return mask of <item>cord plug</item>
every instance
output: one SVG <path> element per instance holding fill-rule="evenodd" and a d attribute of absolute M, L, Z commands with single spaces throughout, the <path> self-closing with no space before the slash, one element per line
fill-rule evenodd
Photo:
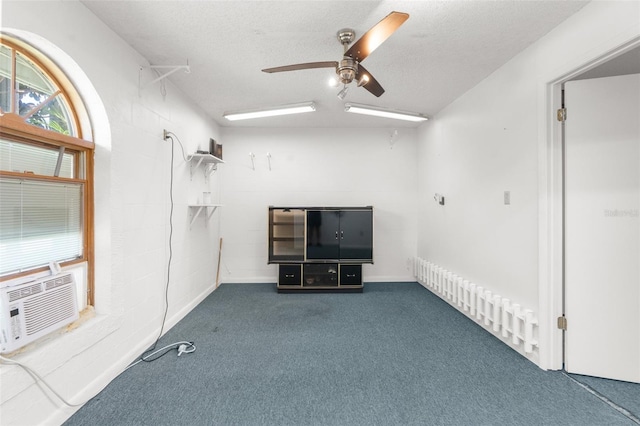
<path fill-rule="evenodd" d="M 178 356 L 180 356 L 184 353 L 188 354 L 191 353 L 195 352 L 196 348 L 194 342 L 183 342 L 185 343 L 180 342 L 176 342 L 175 344 L 179 344 L 177 348 L 178 350 Z"/>
<path fill-rule="evenodd" d="M 187 345 L 185 344 L 181 344 L 178 348 L 178 357 L 182 355 L 180 354 L 187 352 Z"/>

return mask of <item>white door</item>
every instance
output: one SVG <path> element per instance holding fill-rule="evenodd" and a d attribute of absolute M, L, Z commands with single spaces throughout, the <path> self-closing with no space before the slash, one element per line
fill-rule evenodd
<path fill-rule="evenodd" d="M 567 109 L 565 129 L 565 312 L 567 319 L 567 330 L 565 334 L 565 367 L 568 372 L 640 383 L 640 114 L 640 74 L 566 82 L 565 87 L 565 105 Z"/>

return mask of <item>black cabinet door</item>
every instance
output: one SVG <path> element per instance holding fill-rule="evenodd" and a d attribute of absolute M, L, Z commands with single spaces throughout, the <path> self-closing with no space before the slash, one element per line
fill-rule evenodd
<path fill-rule="evenodd" d="M 357 286 L 362 285 L 362 264 L 352 265 L 340 264 L 340 286 Z"/>
<path fill-rule="evenodd" d="M 284 285 L 291 286 L 299 286 L 302 284 L 301 265 L 299 264 L 279 264 L 279 278 L 278 282 L 280 286 Z"/>
<path fill-rule="evenodd" d="M 340 250 L 339 259 L 344 260 L 372 260 L 373 242 L 373 216 L 371 210 L 343 210 L 340 214 Z"/>
<path fill-rule="evenodd" d="M 307 210 L 307 251 L 306 255 L 308 260 L 334 260 L 339 259 L 340 253 L 340 242 L 339 235 L 340 215 L 340 210 Z"/>
<path fill-rule="evenodd" d="M 372 261 L 373 243 L 373 215 L 370 209 L 336 210 L 307 210 L 307 231 L 306 260 L 339 260 L 362 261 Z"/>

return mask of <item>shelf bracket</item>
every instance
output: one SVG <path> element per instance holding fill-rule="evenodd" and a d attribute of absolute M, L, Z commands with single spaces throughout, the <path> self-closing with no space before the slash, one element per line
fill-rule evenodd
<path fill-rule="evenodd" d="M 217 170 L 218 163 L 223 163 L 223 161 L 217 158 L 210 154 L 206 153 L 197 153 L 189 156 L 186 160 L 189 161 L 190 171 L 190 179 L 193 180 L 194 170 L 204 164 L 203 173 L 206 183 L 212 173 Z"/>
<path fill-rule="evenodd" d="M 205 227 L 206 227 L 209 220 L 218 207 L 217 205 L 195 205 L 193 206 L 189 206 L 192 212 L 192 215 L 190 223 L 190 229 L 200 214 L 204 211 L 206 212 L 206 216 Z"/>
<path fill-rule="evenodd" d="M 180 70 L 184 70 L 186 73 L 190 73 L 190 67 L 187 60 L 187 65 L 152 65 L 148 68 L 156 70 L 170 70 L 165 72 L 159 76 L 144 86 L 148 86 L 160 81 Z"/>
<path fill-rule="evenodd" d="M 205 169 L 205 178 L 206 178 L 210 177 L 213 172 L 217 170 L 217 164 L 215 163 L 211 163 L 213 164 L 209 164 Z"/>
<path fill-rule="evenodd" d="M 209 207 L 208 210 L 209 210 L 207 216 L 207 223 L 209 219 L 210 219 L 217 208 L 217 206 L 212 206 L 214 207 Z"/>
<path fill-rule="evenodd" d="M 204 207 L 205 206 L 197 206 L 197 209 L 193 214 L 191 220 L 190 225 L 190 229 L 193 224 L 202 211 Z M 195 208 L 194 206 L 192 209 Z"/>
<path fill-rule="evenodd" d="M 200 157 L 195 165 L 194 165 L 192 161 L 190 163 L 190 178 L 192 181 L 193 177 L 194 169 L 196 169 L 201 165 L 203 161 L 203 157 L 201 157 L 201 159 Z M 205 169 L 205 178 L 207 177 L 207 173 Z"/>

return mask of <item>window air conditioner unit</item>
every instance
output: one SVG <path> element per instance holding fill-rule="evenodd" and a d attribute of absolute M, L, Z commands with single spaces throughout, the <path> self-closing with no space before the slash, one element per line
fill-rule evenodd
<path fill-rule="evenodd" d="M 76 286 L 72 273 L 62 273 L 26 283 L 10 286 L 0 289 L 0 353 L 12 352 L 33 341 L 78 319 L 79 315 L 76 296 Z"/>

